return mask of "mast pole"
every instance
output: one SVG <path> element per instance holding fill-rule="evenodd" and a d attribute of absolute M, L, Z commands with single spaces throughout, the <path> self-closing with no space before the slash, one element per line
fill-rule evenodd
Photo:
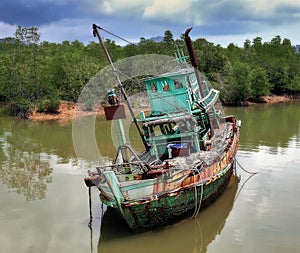
<path fill-rule="evenodd" d="M 101 29 L 101 27 L 96 25 L 97 24 L 93 24 L 93 35 L 98 38 L 99 42 L 101 45 L 105 55 L 111 67 L 113 73 L 118 83 L 125 100 L 129 110 L 132 118 L 140 136 L 144 145 L 146 150 L 149 151 L 149 148 L 144 138 L 144 136 L 139 126 L 136 118 L 133 111 L 131 106 L 128 100 L 127 95 L 124 88 L 122 83 L 117 72 L 117 70 L 114 65 L 112 60 L 99 33 L 98 29 Z"/>

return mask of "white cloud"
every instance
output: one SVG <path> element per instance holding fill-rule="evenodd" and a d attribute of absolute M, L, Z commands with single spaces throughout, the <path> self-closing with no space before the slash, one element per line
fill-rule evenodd
<path fill-rule="evenodd" d="M 166 21 L 170 24 L 184 24 L 205 25 L 218 24 L 222 25 L 223 22 L 236 21 L 250 22 L 257 21 L 271 23 L 277 18 L 281 18 L 283 23 L 287 21 L 291 22 L 291 18 L 300 16 L 300 2 L 297 0 L 224 0 L 220 1 L 198 0 L 169 0 L 121 0 L 104 0 L 100 1 L 92 0 L 87 1 L 98 13 L 102 13 L 113 16 L 116 18 L 128 17 L 141 19 L 141 21 L 156 22 Z"/>
<path fill-rule="evenodd" d="M 108 12 L 109 13 L 115 13 L 124 10 L 133 10 L 137 8 L 144 7 L 145 5 L 146 4 L 142 1 L 128 0 L 105 0 L 103 3 L 104 10 Z"/>
<path fill-rule="evenodd" d="M 164 30 L 169 30 L 174 34 L 182 34 L 187 26 L 194 26 L 193 38 L 204 37 L 216 44 L 226 46 L 231 42 L 242 46 L 245 39 L 252 39 L 259 36 L 268 41 L 277 35 L 291 39 L 292 43 L 299 44 L 300 38 L 297 32 L 300 24 L 300 0 L 222 0 L 218 1 L 204 0 L 92 0 L 34 0 L 36 3 L 49 3 L 49 8 L 53 8 L 53 15 L 42 15 L 43 19 L 38 19 L 39 29 L 41 33 L 41 40 L 57 42 L 78 40 L 85 42 L 92 41 L 91 30 L 91 24 L 95 22 L 101 26 L 121 36 L 135 41 L 142 37 L 148 38 L 163 34 Z M 0 37 L 11 37 L 16 30 L 16 26 L 0 23 Z M 55 9 L 58 4 L 63 4 L 64 8 Z M 33 5 L 33 0 L 27 0 L 25 3 Z M 18 22 L 21 26 L 24 19 L 20 18 Z M 26 22 L 35 23 L 27 17 Z M 55 15 L 59 9 L 61 15 Z M 24 0 L 17 0 L 21 4 Z M 5 22 L 11 22 L 7 18 Z M 12 1 L 4 0 L 10 3 Z M 73 10 L 72 15 L 69 13 Z"/>
<path fill-rule="evenodd" d="M 165 1 L 157 0 L 153 0 L 144 10 L 143 17 L 147 19 L 164 19 L 168 18 L 171 20 L 173 19 L 174 22 L 181 22 L 181 19 L 185 19 L 189 16 L 190 8 L 192 2 L 196 2 L 193 0 L 185 0 L 184 3 L 180 0 L 163 0 Z"/>
<path fill-rule="evenodd" d="M 110 15 L 116 15 L 120 17 L 125 16 L 134 15 L 138 15 L 140 16 L 142 14 L 143 10 L 147 5 L 147 1 L 131 0 L 101 0 L 103 1 L 88 0 L 89 4 L 99 13 L 104 13 Z"/>
<path fill-rule="evenodd" d="M 270 13 L 275 11 L 278 7 L 283 6 L 300 7 L 300 2 L 297 0 L 267 0 L 251 1 L 252 0 L 248 1 L 249 6 L 250 4 L 252 8 L 257 14 L 266 13 Z"/>
<path fill-rule="evenodd" d="M 273 27 L 271 26 L 263 26 L 258 30 L 254 32 L 250 32 L 244 31 L 246 32 L 242 34 L 238 34 L 218 35 L 219 34 L 205 36 L 205 39 L 209 41 L 214 43 L 215 45 L 219 44 L 224 47 L 226 47 L 231 43 L 235 44 L 240 47 L 243 47 L 245 41 L 248 39 L 251 41 L 257 37 L 261 37 L 263 42 L 268 42 L 272 40 L 275 36 L 279 35 L 282 39 L 286 38 L 291 40 L 292 45 L 300 44 L 300 34 L 295 32 L 300 27 L 300 22 L 289 25 L 288 28 L 285 25 Z"/>
<path fill-rule="evenodd" d="M 14 37 L 14 34 L 17 28 L 16 26 L 7 24 L 0 21 L 0 30 L 1 38 L 8 37 Z"/>
<path fill-rule="evenodd" d="M 86 43 L 93 40 L 92 33 L 92 21 L 87 19 L 63 19 L 63 20 L 40 26 L 39 31 L 41 34 L 41 41 L 54 42 L 58 42 L 69 41 L 71 42 L 75 40 Z"/>

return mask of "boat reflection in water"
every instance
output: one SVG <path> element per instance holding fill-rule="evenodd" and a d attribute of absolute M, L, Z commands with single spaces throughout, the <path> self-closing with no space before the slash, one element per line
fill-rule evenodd
<path fill-rule="evenodd" d="M 127 253 L 142 252 L 168 252 L 177 253 L 187 252 L 206 252 L 209 244 L 220 234 L 233 207 L 237 192 L 240 179 L 236 176 L 232 175 L 228 186 L 222 196 L 211 205 L 200 212 L 196 219 L 188 218 L 179 222 L 164 228 L 143 233 L 133 233 L 128 227 L 126 223 L 121 221 L 118 215 L 116 215 L 112 209 L 108 209 L 105 213 L 102 219 L 101 229 L 101 233 L 98 244 L 98 252 L 104 253 L 119 252 Z"/>

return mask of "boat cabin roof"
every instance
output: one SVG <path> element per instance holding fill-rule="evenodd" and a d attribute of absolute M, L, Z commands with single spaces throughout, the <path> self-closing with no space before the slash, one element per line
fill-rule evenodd
<path fill-rule="evenodd" d="M 153 112 L 176 113 L 176 112 L 191 111 L 191 104 L 193 100 L 191 90 L 192 87 L 194 94 L 198 87 L 198 86 L 195 74 L 193 68 L 188 68 L 186 69 L 182 69 L 172 72 L 165 73 L 157 76 L 148 78 L 142 81 L 145 83 L 148 95 L 151 108 Z"/>
<path fill-rule="evenodd" d="M 145 83 L 150 105 L 152 111 L 152 115 L 157 115 L 187 112 L 191 113 L 195 100 L 202 106 L 203 109 L 208 110 L 211 108 L 218 99 L 219 91 L 214 89 L 209 89 L 205 80 L 202 81 L 201 85 L 203 85 L 204 97 L 200 95 L 198 82 L 193 68 L 185 68 L 177 71 L 166 73 L 153 77 L 148 78 L 142 81 Z"/>
<path fill-rule="evenodd" d="M 165 77 L 173 79 L 173 77 L 180 76 L 182 76 L 194 73 L 194 68 L 185 68 L 170 72 L 163 73 L 163 74 L 152 77 L 147 78 L 142 81 L 145 83 L 146 83 L 150 81 L 153 81 L 160 78 L 165 78 Z"/>

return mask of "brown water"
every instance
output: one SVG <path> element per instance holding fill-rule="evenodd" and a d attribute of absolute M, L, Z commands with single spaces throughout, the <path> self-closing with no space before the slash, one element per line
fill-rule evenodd
<path fill-rule="evenodd" d="M 295 103 L 259 106 L 243 108 L 227 108 L 226 113 L 235 115 L 242 120 L 241 141 L 237 159 L 244 169 L 259 173 L 251 177 L 237 165 L 237 177 L 232 179 L 230 186 L 216 202 L 201 212 L 196 219 L 187 219 L 160 230 L 137 234 L 131 233 L 123 223 L 115 218 L 113 214 L 102 211 L 96 188 L 92 192 L 92 224 L 89 228 L 89 212 L 88 191 L 83 182 L 86 167 L 94 162 L 83 157 L 77 158 L 72 144 L 72 122 L 63 123 L 55 122 L 29 122 L 7 117 L 2 115 L 0 125 L 0 159 L 1 163 L 0 174 L 0 252 L 111 252 L 133 253 L 138 252 L 170 252 L 174 253 L 217 252 L 300 252 L 300 244 L 300 102 Z M 95 136 L 102 158 L 108 160 L 112 158 L 114 150 L 110 136 L 110 125 L 98 119 Z"/>

